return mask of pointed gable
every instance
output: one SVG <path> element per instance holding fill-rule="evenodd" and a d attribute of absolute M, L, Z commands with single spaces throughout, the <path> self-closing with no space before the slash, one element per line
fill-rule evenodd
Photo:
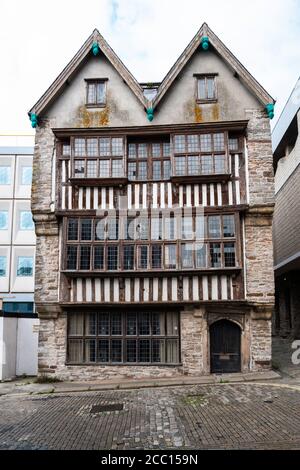
<path fill-rule="evenodd" d="M 233 70 L 236 75 L 260 102 L 265 106 L 270 103 L 274 103 L 275 101 L 238 60 L 213 32 L 205 22 L 172 67 L 161 83 L 156 96 L 152 104 L 153 110 L 157 106 L 170 88 L 183 69 L 188 63 L 196 51 L 201 47 L 201 43 L 203 39 L 208 40 L 208 47 L 213 48 L 230 68 Z"/>
<path fill-rule="evenodd" d="M 139 101 L 143 107 L 147 107 L 147 100 L 144 96 L 142 87 L 140 85 L 99 32 L 96 28 L 66 67 L 63 70 L 52 84 L 32 108 L 29 112 L 29 114 L 33 113 L 39 115 L 62 93 L 64 88 L 79 69 L 89 55 L 93 54 L 93 45 L 98 44 L 100 54 L 103 53 L 108 60 L 131 90 Z"/>

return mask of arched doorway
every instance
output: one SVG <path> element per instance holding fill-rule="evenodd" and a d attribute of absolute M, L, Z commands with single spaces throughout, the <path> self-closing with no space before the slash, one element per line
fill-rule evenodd
<path fill-rule="evenodd" d="M 211 369 L 211 373 L 226 373 L 241 372 L 241 329 L 236 323 L 226 320 L 220 320 L 210 325 L 210 349 Z"/>

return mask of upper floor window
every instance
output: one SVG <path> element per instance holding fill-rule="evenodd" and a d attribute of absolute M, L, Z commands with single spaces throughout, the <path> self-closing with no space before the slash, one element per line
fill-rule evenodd
<path fill-rule="evenodd" d="M 97 106 L 101 107 L 106 105 L 106 86 L 107 80 L 103 79 L 98 79 L 92 80 L 94 79 L 88 80 L 90 79 L 86 80 L 87 84 L 87 91 L 86 102 L 87 106 Z"/>
<path fill-rule="evenodd" d="M 78 178 L 117 178 L 124 177 L 124 141 L 123 137 L 102 137 L 98 138 L 74 138 L 74 158 L 73 177 Z"/>
<path fill-rule="evenodd" d="M 6 256 L 0 256 L 0 277 L 2 277 L 6 276 Z"/>
<path fill-rule="evenodd" d="M 11 183 L 11 167 L 9 166 L 0 166 L 0 185 L 10 185 Z"/>
<path fill-rule="evenodd" d="M 34 225 L 31 212 L 29 211 L 21 211 L 20 214 L 20 230 L 34 230 Z"/>
<path fill-rule="evenodd" d="M 173 176 L 196 176 L 205 175 L 228 174 L 228 163 L 226 139 L 224 133 L 206 134 L 175 135 L 173 141 L 174 145 L 174 163 Z"/>
<path fill-rule="evenodd" d="M 8 228 L 8 211 L 0 211 L 0 230 L 7 230 Z"/>
<path fill-rule="evenodd" d="M 215 101 L 217 98 L 216 80 L 216 76 L 214 75 L 203 75 L 195 77 L 197 78 L 197 101 L 203 102 L 208 101 Z"/>
<path fill-rule="evenodd" d="M 129 143 L 128 148 L 128 180 L 169 180 L 171 172 L 170 153 L 170 142 L 155 142 L 153 143 Z"/>
<path fill-rule="evenodd" d="M 24 185 L 31 185 L 32 181 L 32 167 L 30 166 L 22 166 L 21 173 L 21 184 Z"/>
<path fill-rule="evenodd" d="M 33 257 L 23 256 L 19 257 L 18 258 L 17 270 L 17 274 L 18 278 L 20 276 L 29 277 L 33 275 Z"/>

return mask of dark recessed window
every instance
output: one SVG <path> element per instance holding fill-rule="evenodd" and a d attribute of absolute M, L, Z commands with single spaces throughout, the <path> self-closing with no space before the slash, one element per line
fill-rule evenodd
<path fill-rule="evenodd" d="M 147 364 L 158 363 L 179 364 L 179 314 L 174 312 L 146 312 L 138 314 L 134 312 L 123 313 L 114 312 L 84 313 L 73 313 L 68 316 L 68 363 L 141 363 Z"/>
<path fill-rule="evenodd" d="M 87 93 L 86 104 L 92 106 L 105 106 L 106 104 L 106 80 L 87 80 Z"/>

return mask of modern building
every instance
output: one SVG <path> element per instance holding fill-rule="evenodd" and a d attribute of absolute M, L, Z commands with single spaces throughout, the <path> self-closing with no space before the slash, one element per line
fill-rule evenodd
<path fill-rule="evenodd" d="M 0 299 L 1 303 L 0 324 L 0 380 L 24 374 L 33 375 L 37 374 L 37 357 L 38 321 L 37 316 L 34 312 L 34 296 L 35 236 L 35 231 L 31 213 L 31 190 L 34 135 L 0 135 Z"/>
<path fill-rule="evenodd" d="M 161 83 L 139 84 L 98 31 L 94 31 L 55 81 L 28 113 L 36 133 L 33 171 L 32 208 L 37 238 L 35 300 L 40 322 L 39 347 L 39 371 L 70 379 L 121 377 L 149 377 L 264 370 L 271 367 L 271 318 L 274 305 L 272 223 L 274 196 L 270 119 L 274 114 L 274 101 L 205 23 L 198 32 Z"/>
<path fill-rule="evenodd" d="M 300 199 L 299 195 L 300 181 L 300 140 L 299 136 L 300 122 L 300 78 L 299 78 L 272 133 L 272 142 L 274 155 L 275 187 L 276 200 L 274 216 L 274 253 L 276 296 L 276 314 L 274 318 L 274 331 L 282 336 L 289 336 L 300 339 L 300 292 L 299 288 L 300 278 Z"/>

